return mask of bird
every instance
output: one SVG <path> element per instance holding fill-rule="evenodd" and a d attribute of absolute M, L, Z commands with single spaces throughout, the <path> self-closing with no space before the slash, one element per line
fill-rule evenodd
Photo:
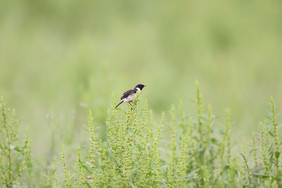
<path fill-rule="evenodd" d="M 121 99 L 121 102 L 114 108 L 116 108 L 123 103 L 128 102 L 131 106 L 132 107 L 131 103 L 134 99 L 136 96 L 138 91 L 138 94 L 141 94 L 142 89 L 145 87 L 146 87 L 146 86 L 142 84 L 139 84 L 137 85 L 132 89 L 128 90 L 129 91 L 124 92 L 120 99 Z"/>

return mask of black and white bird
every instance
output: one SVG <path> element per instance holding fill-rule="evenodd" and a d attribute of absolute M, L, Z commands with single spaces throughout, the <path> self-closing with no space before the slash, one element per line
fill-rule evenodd
<path fill-rule="evenodd" d="M 123 94 L 120 99 L 121 99 L 121 102 L 114 108 L 116 108 L 123 103 L 127 102 L 132 106 L 130 102 L 132 102 L 136 96 L 138 94 L 136 93 L 141 94 L 142 89 L 146 86 L 142 84 L 139 84 L 137 85 L 132 89 L 129 90 L 124 93 Z"/>

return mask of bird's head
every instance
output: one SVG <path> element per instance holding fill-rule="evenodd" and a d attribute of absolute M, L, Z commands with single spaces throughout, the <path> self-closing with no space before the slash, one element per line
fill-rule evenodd
<path fill-rule="evenodd" d="M 140 92 L 145 86 L 146 88 L 146 86 L 142 84 L 139 84 L 135 86 L 135 89 L 138 89 L 136 88 L 140 89 Z"/>

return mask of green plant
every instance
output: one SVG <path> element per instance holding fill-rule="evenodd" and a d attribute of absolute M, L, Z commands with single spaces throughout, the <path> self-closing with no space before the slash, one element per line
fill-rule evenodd
<path fill-rule="evenodd" d="M 0 119 L 0 185 L 8 187 L 12 187 L 15 185 L 23 185 L 23 182 L 27 182 L 28 174 L 31 178 L 32 163 L 31 162 L 31 141 L 29 137 L 29 133 L 27 129 L 25 138 L 19 137 L 19 123 L 15 115 L 15 111 L 7 107 L 3 97 L 1 97 L 1 101 L 0 108 L 1 112 Z M 26 177 L 22 176 L 26 175 Z M 23 178 L 23 180 L 20 179 Z"/>
<path fill-rule="evenodd" d="M 211 106 L 205 107 L 199 86 L 197 84 L 195 108 L 195 115 L 186 114 L 181 100 L 178 107 L 171 105 L 170 117 L 166 117 L 163 112 L 159 124 L 153 119 L 153 111 L 148 109 L 147 101 L 140 103 L 137 96 L 131 108 L 128 104 L 127 110 L 115 109 L 114 95 L 111 108 L 109 108 L 106 123 L 106 135 L 101 135 L 102 130 L 95 122 L 93 113 L 89 109 L 87 128 L 89 141 L 84 144 L 76 144 L 75 149 L 76 156 L 68 153 L 67 146 L 62 146 L 60 166 L 55 155 L 53 162 L 47 166 L 46 174 L 40 171 L 42 175 L 40 181 L 32 179 L 32 166 L 30 152 L 31 143 L 28 134 L 22 143 L 18 136 L 18 124 L 14 114 L 9 111 L 2 98 L 1 109 L 1 153 L 0 157 L 1 167 L 1 185 L 8 187 L 19 185 L 34 186 L 35 182 L 46 187 L 62 186 L 67 187 L 281 187 L 281 136 L 279 136 L 279 127 L 273 98 L 271 98 L 270 113 L 262 124 L 258 133 L 254 133 L 248 146 L 244 141 L 242 151 L 233 149 L 234 144 L 231 138 L 231 111 L 227 109 L 223 128 L 212 113 Z"/>

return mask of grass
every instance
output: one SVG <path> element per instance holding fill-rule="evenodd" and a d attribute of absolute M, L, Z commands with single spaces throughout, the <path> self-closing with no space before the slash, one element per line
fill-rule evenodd
<path fill-rule="evenodd" d="M 90 109 L 86 131 L 84 139 L 89 143 L 75 145 L 76 154 L 72 155 L 64 144 L 61 149 L 61 154 L 56 154 L 51 162 L 45 168 L 38 168 L 31 154 L 31 141 L 28 135 L 23 138 L 14 114 L 7 108 L 4 100 L 2 98 L 1 109 L 0 128 L 1 149 L 0 153 L 1 169 L 0 186 L 5 187 L 19 186 L 62 187 L 282 187 L 281 144 L 281 136 L 278 131 L 279 127 L 274 99 L 271 98 L 269 114 L 260 125 L 260 129 L 247 139 L 248 146 L 244 146 L 243 150 L 236 148 L 236 144 L 231 139 L 231 111 L 226 109 L 226 116 L 223 128 L 213 115 L 211 106 L 205 107 L 198 84 L 197 86 L 196 95 L 195 117 L 187 114 L 183 108 L 182 100 L 178 106 L 172 105 L 170 111 L 167 115 L 163 113 L 159 122 L 153 121 L 153 111 L 147 108 L 147 102 L 135 100 L 132 107 L 125 111 L 121 108 L 115 109 L 114 96 L 112 105 L 108 112 L 106 123 L 106 133 L 102 136 L 103 131 L 95 122 L 95 117 Z"/>

